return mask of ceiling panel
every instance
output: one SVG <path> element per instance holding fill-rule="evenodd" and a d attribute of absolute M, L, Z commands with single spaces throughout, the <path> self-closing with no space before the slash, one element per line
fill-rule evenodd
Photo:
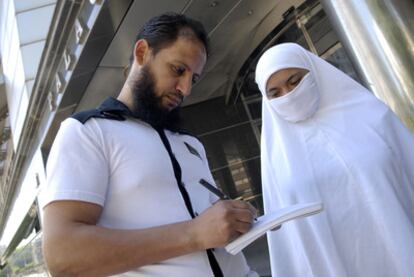
<path fill-rule="evenodd" d="M 208 33 L 212 32 L 228 14 L 231 14 L 232 10 L 240 4 L 241 0 L 200 0 L 198 1 L 194 1 L 185 9 L 184 14 L 188 16 L 196 19 L 203 23 L 204 27 Z"/>
<path fill-rule="evenodd" d="M 15 7 L 16 13 L 20 13 L 20 12 L 32 9 L 35 9 L 39 7 L 45 6 L 51 4 L 53 4 L 57 1 L 55 0 L 14 0 Z"/>
<path fill-rule="evenodd" d="M 17 14 L 16 18 L 18 27 L 20 45 L 23 45 L 37 41 L 46 39 L 46 38 L 55 8 L 54 4 L 45 6 Z"/>
<path fill-rule="evenodd" d="M 189 0 L 150 0 L 152 1 L 144 0 L 135 0 L 133 3 L 115 37 L 102 60 L 100 65 L 105 66 L 114 66 L 123 67 L 128 64 L 128 62 L 132 49 L 132 45 L 135 39 L 137 33 L 143 24 L 152 17 L 167 11 L 179 12 L 185 8 Z"/>
<path fill-rule="evenodd" d="M 125 78 L 123 74 L 123 70 L 119 68 L 103 67 L 99 67 L 96 72 L 92 80 L 88 86 L 88 93 L 84 95 L 76 109 L 76 111 L 80 111 L 88 109 L 98 106 L 103 100 L 109 96 L 117 97 L 118 94 L 123 85 Z"/>
<path fill-rule="evenodd" d="M 262 28 L 267 29 L 266 34 L 276 26 L 282 19 L 281 14 L 286 10 L 279 8 L 281 1 L 267 1 L 245 0 L 240 2 L 237 6 L 214 32 L 210 34 L 212 53 L 212 59 L 210 59 L 206 72 L 216 68 L 217 64 L 225 60 L 227 65 L 232 66 L 233 59 L 241 60 L 245 60 L 246 56 L 257 46 L 264 37 L 258 38 L 255 33 Z M 266 25 L 262 24 L 267 17 L 270 17 L 274 20 L 269 20 Z"/>

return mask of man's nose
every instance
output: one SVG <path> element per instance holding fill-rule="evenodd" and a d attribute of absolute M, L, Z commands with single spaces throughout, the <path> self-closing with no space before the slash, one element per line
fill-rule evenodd
<path fill-rule="evenodd" d="M 176 89 L 181 93 L 183 97 L 186 97 L 190 95 L 192 86 L 192 78 L 190 77 L 183 77 L 179 79 L 177 83 Z"/>

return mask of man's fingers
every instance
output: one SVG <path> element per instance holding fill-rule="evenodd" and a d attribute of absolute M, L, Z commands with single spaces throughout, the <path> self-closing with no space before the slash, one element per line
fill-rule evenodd
<path fill-rule="evenodd" d="M 251 214 L 253 218 L 256 218 L 257 214 L 257 211 L 255 207 L 254 207 L 249 203 L 244 201 L 238 200 L 232 200 L 231 203 L 232 207 L 237 209 L 244 210 L 248 210 Z"/>
<path fill-rule="evenodd" d="M 232 207 L 240 209 L 250 209 L 249 205 L 250 204 L 246 202 L 241 200 L 232 200 L 230 201 L 229 201 Z"/>
<path fill-rule="evenodd" d="M 251 224 L 239 222 L 238 223 L 234 223 L 232 227 L 233 229 L 233 231 L 231 233 L 229 242 L 230 242 L 242 235 L 250 230 L 251 226 Z"/>
<path fill-rule="evenodd" d="M 255 219 L 257 216 L 257 210 L 254 206 L 249 203 L 247 203 L 249 207 L 249 208 L 252 213 Z"/>
<path fill-rule="evenodd" d="M 242 222 L 248 223 L 250 224 L 254 221 L 255 215 L 250 210 L 242 209 L 234 209 L 235 217 L 236 220 Z"/>
<path fill-rule="evenodd" d="M 243 234 L 247 232 L 251 229 L 251 223 L 241 222 L 236 222 L 234 226 L 235 230 L 241 234 Z"/>
<path fill-rule="evenodd" d="M 233 200 L 232 199 L 231 204 L 234 208 L 245 209 L 247 209 L 251 211 L 254 214 L 258 213 L 257 212 L 256 208 L 254 206 L 247 202 L 240 200 Z"/>

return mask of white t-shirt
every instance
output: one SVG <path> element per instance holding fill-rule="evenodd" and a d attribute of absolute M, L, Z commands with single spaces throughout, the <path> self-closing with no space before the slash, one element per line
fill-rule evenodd
<path fill-rule="evenodd" d="M 157 132 L 147 124 L 137 119 L 128 119 L 124 121 L 96 118 L 90 119 L 84 124 L 70 117 L 62 123 L 50 153 L 47 166 L 47 186 L 42 192 L 40 199 L 42 207 L 53 201 L 62 200 L 76 200 L 94 203 L 102 206 L 103 210 L 98 222 L 100 226 L 119 229 L 142 229 L 191 219 L 177 185 L 171 161 L 167 152 Z M 197 139 L 191 136 L 166 131 L 172 150 L 182 169 L 182 180 L 189 194 L 194 211 L 200 214 L 215 201 L 216 197 L 197 182 L 202 178 L 213 182 L 203 147 Z M 142 267 L 117 276 L 213 276 L 205 250 L 169 259 L 152 265 Z M 215 249 L 214 253 L 225 276 L 258 276 L 255 272 L 251 272 L 242 254 L 233 256 L 221 249 Z"/>

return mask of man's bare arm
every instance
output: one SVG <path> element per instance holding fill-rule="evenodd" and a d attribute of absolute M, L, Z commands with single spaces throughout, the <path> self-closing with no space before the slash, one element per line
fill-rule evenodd
<path fill-rule="evenodd" d="M 255 214 L 251 206 L 241 201 L 229 201 L 219 201 L 195 219 L 178 223 L 140 230 L 120 230 L 101 227 L 96 225 L 102 210 L 101 206 L 90 203 L 77 201 L 57 201 L 51 203 L 44 208 L 43 241 L 44 256 L 49 269 L 53 276 L 105 276 L 128 271 L 141 266 L 150 264 L 174 257 L 209 248 L 223 246 L 239 235 L 248 231 Z"/>

